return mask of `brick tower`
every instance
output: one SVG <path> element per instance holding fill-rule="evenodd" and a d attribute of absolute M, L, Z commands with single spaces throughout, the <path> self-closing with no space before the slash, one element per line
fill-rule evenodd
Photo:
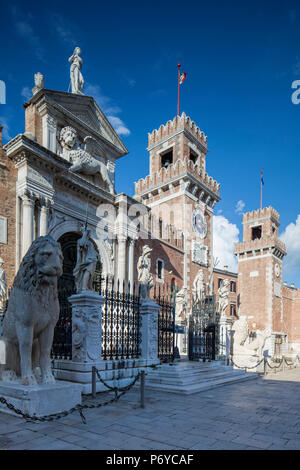
<path fill-rule="evenodd" d="M 135 183 L 135 197 L 143 201 L 151 210 L 151 217 L 161 223 L 161 228 L 158 238 L 165 239 L 162 227 L 167 225 L 176 227 L 177 233 L 181 233 L 184 242 L 182 248 L 182 258 L 178 257 L 176 271 L 182 273 L 178 288 L 186 287 L 189 295 L 187 310 L 189 312 L 191 308 L 191 293 L 194 279 L 200 268 L 203 269 L 204 281 L 207 286 L 207 293 L 212 282 L 213 254 L 212 228 L 213 222 L 213 208 L 220 199 L 219 194 L 219 184 L 206 174 L 207 138 L 191 119 L 183 113 L 156 130 L 148 134 L 148 148 L 150 159 L 150 170 L 149 175 Z"/>
<path fill-rule="evenodd" d="M 239 310 L 238 315 L 247 317 L 248 324 L 251 330 L 262 330 L 266 328 L 271 329 L 273 340 L 270 345 L 274 345 L 276 337 L 283 336 L 285 330 L 283 314 L 282 285 L 282 260 L 286 254 L 285 245 L 278 237 L 279 215 L 271 206 L 243 214 L 243 242 L 235 244 L 235 253 L 238 259 L 238 278 Z"/>

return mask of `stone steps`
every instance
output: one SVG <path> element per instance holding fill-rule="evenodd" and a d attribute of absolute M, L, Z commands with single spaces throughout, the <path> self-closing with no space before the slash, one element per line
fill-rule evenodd
<path fill-rule="evenodd" d="M 255 379 L 258 377 L 258 374 L 252 373 L 247 373 L 243 370 L 235 370 L 230 366 L 226 366 L 222 365 L 216 361 L 209 363 L 192 363 L 188 362 L 171 365 L 166 364 L 160 365 L 157 369 L 147 373 L 145 383 L 146 389 L 158 390 L 167 392 L 187 395 L 211 389 L 220 386 L 243 381 Z"/>

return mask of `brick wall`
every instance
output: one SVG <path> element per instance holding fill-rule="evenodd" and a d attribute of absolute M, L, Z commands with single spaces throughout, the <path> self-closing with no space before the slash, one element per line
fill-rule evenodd
<path fill-rule="evenodd" d="M 15 274 L 16 231 L 16 191 L 17 171 L 14 166 L 14 165 L 7 157 L 2 145 L 2 135 L 0 132 L 0 210 L 0 216 L 7 217 L 7 244 L 0 243 L 0 256 L 4 261 L 4 266 L 7 276 L 8 287 L 11 287 Z"/>

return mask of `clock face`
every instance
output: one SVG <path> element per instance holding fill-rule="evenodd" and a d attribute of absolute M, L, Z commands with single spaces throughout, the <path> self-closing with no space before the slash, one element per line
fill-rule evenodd
<path fill-rule="evenodd" d="M 275 265 L 275 269 L 274 267 L 276 277 L 279 277 L 280 275 L 280 268 L 279 264 L 276 263 Z"/>
<path fill-rule="evenodd" d="M 203 239 L 206 237 L 207 231 L 207 224 L 203 212 L 198 208 L 193 211 L 193 226 L 195 231 L 200 238 Z"/>

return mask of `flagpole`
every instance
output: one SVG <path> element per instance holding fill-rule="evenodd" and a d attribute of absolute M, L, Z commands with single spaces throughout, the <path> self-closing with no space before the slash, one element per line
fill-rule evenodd
<path fill-rule="evenodd" d="M 180 69 L 181 65 L 182 64 L 178 63 L 178 97 L 177 110 L 177 114 L 179 117 L 180 105 Z"/>
<path fill-rule="evenodd" d="M 262 181 L 263 170 L 261 170 L 261 192 L 260 205 L 261 211 L 262 209 L 262 190 L 263 188 L 262 189 L 263 185 L 263 181 L 262 183 L 263 179 Z"/>

